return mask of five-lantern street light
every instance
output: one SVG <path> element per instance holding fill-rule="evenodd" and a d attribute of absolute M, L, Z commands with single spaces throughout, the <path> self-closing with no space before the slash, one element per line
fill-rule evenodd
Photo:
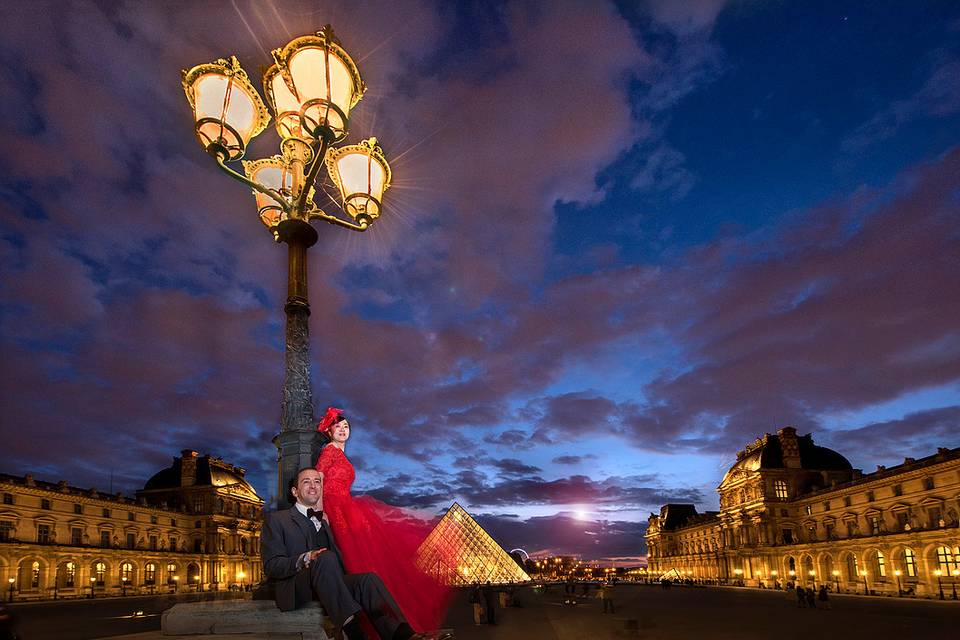
<path fill-rule="evenodd" d="M 348 134 L 350 112 L 362 97 L 366 89 L 356 65 L 327 25 L 316 34 L 299 37 L 273 52 L 274 63 L 262 75 L 269 111 L 235 56 L 183 71 L 183 88 L 194 113 L 196 137 L 223 172 L 252 188 L 260 218 L 276 241 L 288 244 L 288 295 L 286 303 L 286 362 L 280 432 L 273 440 L 278 449 L 278 477 L 277 506 L 282 508 L 288 480 L 301 468 L 314 465 L 320 444 L 315 428 L 308 357 L 308 304 L 306 251 L 319 237 L 311 222 L 319 220 L 356 231 L 364 231 L 382 214 L 383 194 L 391 183 L 391 170 L 375 138 L 335 148 Z M 241 160 L 250 140 L 264 130 L 269 122 L 272 112 L 280 139 L 280 155 L 243 162 L 244 175 L 227 166 Z M 315 200 L 318 195 L 339 205 L 346 217 L 325 211 Z M 336 199 L 327 190 L 320 176 L 322 168 L 340 193 Z"/>

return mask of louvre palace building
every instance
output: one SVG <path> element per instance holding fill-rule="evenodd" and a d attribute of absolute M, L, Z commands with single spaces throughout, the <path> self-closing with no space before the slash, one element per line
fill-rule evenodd
<path fill-rule="evenodd" d="M 245 471 L 218 458 L 185 449 L 171 466 L 156 473 L 133 498 L 69 486 L 67 482 L 49 483 L 27 476 L 0 475 L 0 586 L 4 599 L 34 599 L 107 596 L 246 588 L 260 580 L 259 535 L 264 503 L 244 477 Z"/>
<path fill-rule="evenodd" d="M 837 452 L 814 444 L 812 435 L 798 436 L 794 427 L 767 434 L 742 450 L 718 487 L 720 512 L 699 513 L 689 504 L 667 504 L 650 517 L 646 536 L 649 570 L 656 575 L 773 588 L 793 582 L 805 586 L 826 583 L 831 589 L 852 593 L 907 594 L 949 598 L 960 581 L 960 449 L 940 449 L 933 455 L 919 459 L 906 458 L 903 463 L 864 474 Z"/>

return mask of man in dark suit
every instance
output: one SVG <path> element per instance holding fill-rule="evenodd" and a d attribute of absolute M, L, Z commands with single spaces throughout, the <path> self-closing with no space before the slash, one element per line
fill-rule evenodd
<path fill-rule="evenodd" d="M 322 512 L 322 476 L 315 468 L 304 468 L 298 473 L 290 490 L 296 502 L 292 508 L 267 514 L 261 534 L 261 548 L 265 574 L 275 585 L 275 600 L 279 610 L 290 611 L 315 599 L 319 601 L 335 624 L 341 628 L 348 640 L 367 640 L 367 636 L 360 626 L 359 615 L 361 611 L 365 613 L 382 640 L 416 640 L 424 636 L 415 633 L 406 621 L 394 599 L 376 574 L 347 574 L 328 522 Z"/>

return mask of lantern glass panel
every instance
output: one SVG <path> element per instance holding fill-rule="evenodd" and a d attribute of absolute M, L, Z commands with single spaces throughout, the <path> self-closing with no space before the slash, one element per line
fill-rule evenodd
<path fill-rule="evenodd" d="M 345 117 L 349 116 L 350 107 L 356 88 L 347 65 L 333 53 L 320 48 L 306 47 L 293 54 L 290 59 L 289 69 L 301 101 L 300 108 L 310 100 L 321 100 L 330 102 L 342 111 L 342 115 L 333 109 L 328 109 L 323 105 L 316 105 L 309 107 L 304 115 L 316 123 L 327 126 L 338 134 L 346 130 Z M 327 81 L 329 77 L 329 88 Z"/>
<path fill-rule="evenodd" d="M 214 141 L 222 137 L 227 141 L 229 147 L 237 146 L 244 147 L 249 141 L 258 122 L 256 104 L 254 99 L 240 83 L 233 81 L 230 76 L 214 73 L 207 73 L 198 77 L 193 86 L 195 98 L 195 117 L 198 122 L 206 117 L 218 121 L 202 123 L 199 133 L 201 137 Z M 233 129 L 237 134 L 224 127 L 219 126 L 219 120 Z"/>
<path fill-rule="evenodd" d="M 299 102 L 288 87 L 280 73 L 275 73 L 270 80 L 270 84 L 277 120 L 277 129 L 282 137 L 301 137 L 301 127 L 299 114 L 300 106 Z"/>
<path fill-rule="evenodd" d="M 284 165 L 281 160 L 266 159 L 244 164 L 248 178 L 267 188 L 276 191 L 286 198 L 290 193 L 293 186 L 293 174 Z M 268 228 L 275 228 L 283 218 L 284 212 L 275 199 L 267 195 L 255 190 L 254 195 L 261 220 Z"/>
<path fill-rule="evenodd" d="M 379 215 L 386 178 L 386 173 L 383 167 L 368 153 L 360 151 L 346 153 L 337 159 L 336 164 L 340 179 L 340 184 L 345 208 L 350 215 L 355 216 L 361 213 L 366 213 L 374 216 Z M 377 202 L 370 202 L 371 196 Z"/>

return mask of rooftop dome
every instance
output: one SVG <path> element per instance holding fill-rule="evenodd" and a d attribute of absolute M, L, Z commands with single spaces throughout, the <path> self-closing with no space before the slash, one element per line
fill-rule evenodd
<path fill-rule="evenodd" d="M 753 472 L 762 469 L 784 469 L 788 466 L 785 462 L 785 441 L 788 449 L 787 457 L 799 454 L 799 468 L 814 471 L 852 471 L 852 465 L 844 456 L 831 449 L 814 444 L 811 434 L 797 437 L 794 429 L 790 427 L 778 430 L 777 435 L 767 434 L 738 453 L 738 458 L 724 477 L 721 486 L 740 472 Z M 796 450 L 791 451 L 792 442 L 796 442 Z"/>
<path fill-rule="evenodd" d="M 195 451 L 184 450 L 181 457 L 175 457 L 171 466 L 156 473 L 145 484 L 143 491 L 151 491 L 177 489 L 185 486 L 200 487 L 218 487 L 235 486 L 257 498 L 255 490 L 245 479 L 245 470 L 208 455 L 199 457 Z M 183 463 L 186 459 L 186 469 Z"/>

